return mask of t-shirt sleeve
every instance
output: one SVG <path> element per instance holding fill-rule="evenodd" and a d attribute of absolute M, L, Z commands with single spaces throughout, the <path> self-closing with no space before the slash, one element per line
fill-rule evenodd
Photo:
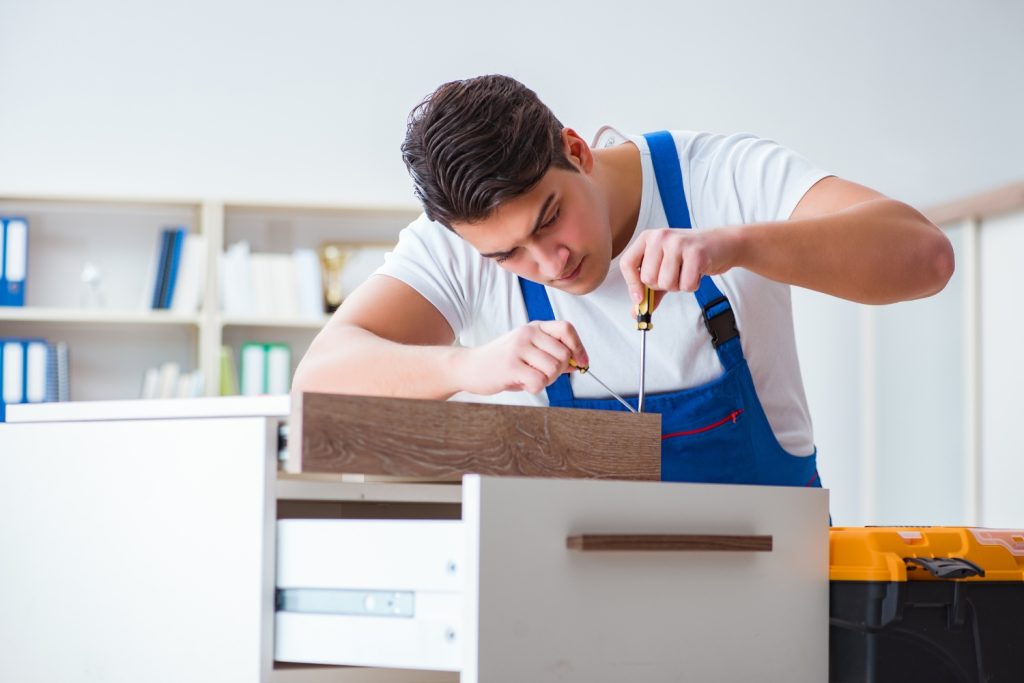
<path fill-rule="evenodd" d="M 472 286 L 480 276 L 479 255 L 463 240 L 441 225 L 422 216 L 401 231 L 395 250 L 385 256 L 385 263 L 375 271 L 374 275 L 387 275 L 406 283 L 425 298 L 445 317 L 457 338 L 469 323 L 472 303 L 467 295 L 467 291 L 480 291 Z"/>
<path fill-rule="evenodd" d="M 771 140 L 744 133 L 725 135 L 701 134 L 690 139 L 687 152 L 690 160 L 691 182 L 699 183 L 698 195 L 713 197 L 716 204 L 728 203 L 738 208 L 742 223 L 779 221 L 788 219 L 803 196 L 815 183 L 831 174 L 817 167 L 801 155 Z"/>

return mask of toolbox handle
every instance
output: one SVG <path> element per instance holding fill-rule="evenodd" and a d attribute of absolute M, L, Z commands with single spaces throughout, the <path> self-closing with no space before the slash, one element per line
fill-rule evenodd
<path fill-rule="evenodd" d="M 934 576 L 941 579 L 956 579 L 976 576 L 985 577 L 985 571 L 975 563 L 963 558 L 929 558 L 907 557 L 903 559 L 909 568 L 914 568 L 910 565 L 917 565 L 926 569 Z"/>
<path fill-rule="evenodd" d="M 568 536 L 565 544 L 569 550 L 592 551 L 742 551 L 771 552 L 774 538 L 770 535 L 715 535 L 693 534 L 676 535 L 668 534 L 585 534 Z"/>

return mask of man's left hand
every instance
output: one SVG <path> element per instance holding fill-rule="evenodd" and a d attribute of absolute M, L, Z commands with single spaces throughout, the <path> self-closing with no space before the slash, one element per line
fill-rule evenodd
<path fill-rule="evenodd" d="M 741 240 L 736 227 L 726 227 L 713 230 L 699 231 L 664 228 L 643 231 L 623 253 L 619 265 L 634 304 L 638 304 L 643 296 L 643 286 L 647 285 L 655 292 L 654 303 L 655 309 L 666 292 L 695 291 L 698 287 L 702 276 L 720 274 L 734 267 L 738 263 Z"/>

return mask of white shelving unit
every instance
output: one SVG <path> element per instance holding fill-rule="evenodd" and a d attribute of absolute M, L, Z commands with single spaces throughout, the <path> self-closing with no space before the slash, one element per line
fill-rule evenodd
<path fill-rule="evenodd" d="M 240 345 L 247 341 L 284 342 L 292 349 L 292 370 L 329 316 L 308 318 L 223 315 L 220 308 L 220 257 L 226 246 L 240 240 L 248 241 L 253 252 L 289 253 L 297 247 L 316 248 L 326 242 L 376 245 L 394 243 L 400 230 L 419 214 L 418 206 L 363 206 L 254 203 L 203 199 L 136 198 L 0 195 L 0 215 L 27 217 L 29 224 L 29 259 L 25 307 L 0 307 L 0 336 L 38 337 L 69 343 L 71 400 L 129 399 L 139 397 L 144 370 L 170 360 L 179 364 L 184 372 L 199 368 L 205 374 L 207 396 L 219 392 L 219 352 L 222 344 L 232 348 L 237 364 Z M 154 277 L 160 229 L 178 226 L 206 237 L 206 288 L 200 310 L 190 315 L 150 309 L 146 296 Z M 84 264 L 93 263 L 100 273 L 101 307 L 83 307 L 85 285 L 80 281 Z"/>

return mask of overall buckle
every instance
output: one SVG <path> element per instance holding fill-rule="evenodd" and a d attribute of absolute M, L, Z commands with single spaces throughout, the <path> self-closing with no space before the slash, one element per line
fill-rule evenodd
<path fill-rule="evenodd" d="M 720 296 L 703 307 L 702 316 L 706 327 L 711 337 L 713 345 L 716 349 L 726 342 L 739 336 L 734 313 L 730 305 L 720 312 L 714 315 L 710 313 L 712 309 L 722 303 L 730 304 L 725 296 Z"/>

